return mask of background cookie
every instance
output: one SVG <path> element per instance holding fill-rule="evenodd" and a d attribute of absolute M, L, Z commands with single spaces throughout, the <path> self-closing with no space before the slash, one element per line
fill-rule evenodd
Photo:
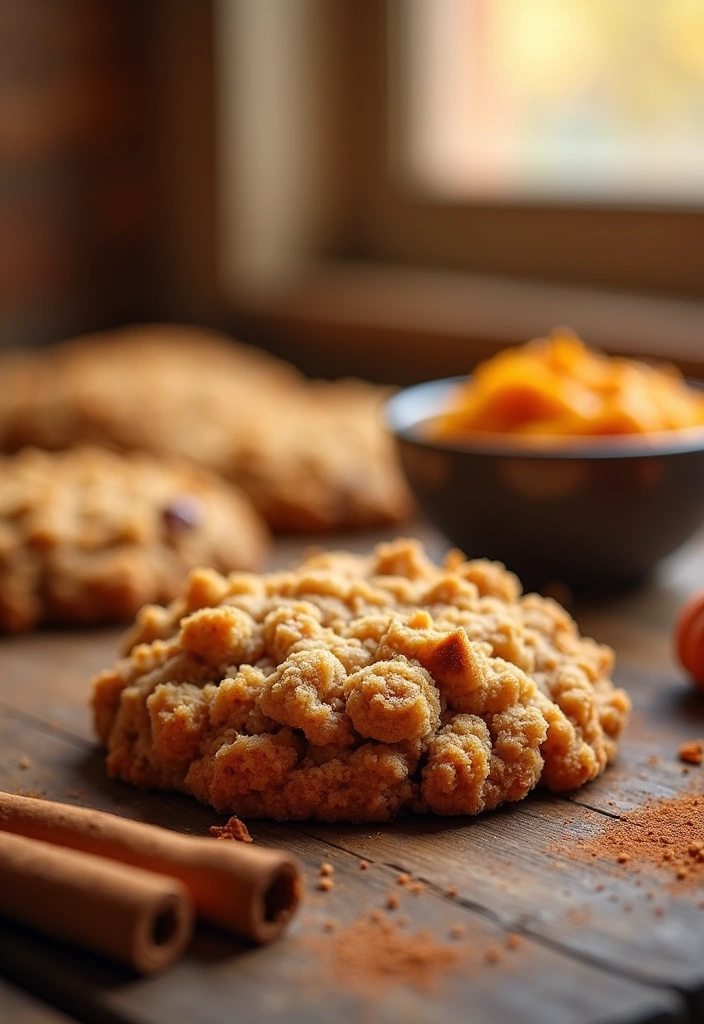
<path fill-rule="evenodd" d="M 167 601 L 176 594 L 189 568 L 207 562 L 223 571 L 260 566 L 268 547 L 267 530 L 243 494 L 203 470 L 174 462 L 164 464 L 145 454 L 122 455 L 102 449 L 79 448 L 59 454 L 30 449 L 0 459 L 0 629 L 7 631 L 25 630 L 41 622 L 90 623 L 130 619 L 146 601 Z"/>
<path fill-rule="evenodd" d="M 418 542 L 401 540 L 378 546 L 369 558 L 341 552 L 311 554 L 297 570 L 263 575 L 235 573 L 226 578 L 209 570 L 195 570 L 170 608 L 145 607 L 127 639 L 128 656 L 94 680 L 93 703 L 97 731 L 107 747 L 109 774 L 139 786 L 188 791 L 220 812 L 279 819 L 388 820 L 405 811 L 471 814 L 525 797 L 540 782 L 555 790 L 570 790 L 597 776 L 612 758 L 630 706 L 627 695 L 611 684 L 612 650 L 581 637 L 572 619 L 555 602 L 532 595 L 522 598 L 517 579 L 494 562 L 464 560 L 454 552 L 441 567 L 430 563 Z"/>
<path fill-rule="evenodd" d="M 282 360 L 210 332 L 190 328 L 152 325 L 82 338 L 39 353 L 6 355 L 0 359 L 0 449 L 13 452 L 27 445 L 58 450 L 82 443 L 98 443 L 121 451 L 144 450 L 154 454 L 183 456 L 241 485 L 274 529 L 313 530 L 364 526 L 401 521 L 410 514 L 411 502 L 392 445 L 378 417 L 384 389 L 360 382 L 310 382 Z"/>

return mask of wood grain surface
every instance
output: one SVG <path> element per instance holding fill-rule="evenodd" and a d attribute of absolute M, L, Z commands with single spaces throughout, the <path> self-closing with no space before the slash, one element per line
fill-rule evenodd
<path fill-rule="evenodd" d="M 304 863 L 308 888 L 302 909 L 281 941 L 256 949 L 202 926 L 185 958 L 166 974 L 144 980 L 87 953 L 66 947 L 0 919 L 0 972 L 27 990 L 0 987 L 0 1020 L 19 1024 L 56 1019 L 53 1009 L 38 1015 L 38 996 L 80 1021 L 140 1024 L 209 1024 L 222 1021 L 489 1021 L 516 1020 L 548 1024 L 703 1020 L 704 1012 L 704 891 L 672 885 L 661 871 L 648 879 L 598 858 L 588 862 L 570 857 L 571 844 L 600 832 L 604 824 L 653 797 L 704 789 L 704 766 L 683 771 L 677 749 L 684 740 L 704 737 L 704 700 L 694 692 L 673 660 L 670 639 L 675 614 L 684 596 L 704 582 L 704 535 L 664 564 L 652 583 L 639 592 L 572 608 L 582 631 L 617 648 L 617 681 L 628 688 L 636 708 L 618 760 L 600 779 L 569 796 L 533 793 L 524 801 L 475 818 L 422 818 L 385 825 L 247 822 L 256 843 L 292 850 Z M 172 794 L 142 793 L 107 778 L 87 709 L 88 681 L 94 671 L 113 662 L 120 631 L 48 633 L 0 641 L 0 788 L 92 806 L 199 835 L 226 819 L 188 797 Z M 427 929 L 435 941 L 462 952 L 462 969 L 443 975 L 429 992 L 406 982 L 367 992 L 336 972 L 330 954 L 336 934 L 374 908 L 405 920 L 404 933 Z M 328 893 L 318 889 L 321 863 L 332 863 L 334 884 Z M 287 563 L 303 544 L 279 546 L 274 563 Z M 397 883 L 400 872 L 423 884 L 417 893 Z M 398 910 L 385 909 L 389 893 L 399 896 Z M 442 546 L 441 539 L 425 533 L 435 554 Z M 368 547 L 375 538 L 358 537 L 356 549 Z"/>

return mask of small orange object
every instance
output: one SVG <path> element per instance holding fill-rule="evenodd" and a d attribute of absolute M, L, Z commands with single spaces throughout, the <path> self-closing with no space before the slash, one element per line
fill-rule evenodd
<path fill-rule="evenodd" d="M 704 589 L 695 592 L 685 601 L 678 615 L 675 626 L 675 646 L 676 654 L 683 668 L 690 674 L 695 685 L 700 688 L 704 689 Z"/>
<path fill-rule="evenodd" d="M 695 740 L 690 742 L 685 742 L 679 746 L 678 755 L 681 760 L 690 764 L 701 765 L 704 760 L 704 740 Z"/>

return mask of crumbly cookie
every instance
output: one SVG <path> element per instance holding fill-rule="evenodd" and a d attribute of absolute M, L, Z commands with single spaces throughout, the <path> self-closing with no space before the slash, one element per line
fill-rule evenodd
<path fill-rule="evenodd" d="M 554 600 L 521 594 L 518 579 L 497 563 L 466 560 L 454 551 L 440 567 L 429 561 L 418 541 L 400 540 L 378 546 L 370 556 L 313 551 L 296 570 L 261 575 L 195 570 L 170 607 L 144 607 L 125 642 L 126 657 L 94 679 L 92 700 L 97 731 L 107 748 L 108 773 L 138 786 L 187 791 L 223 813 L 280 819 L 389 820 L 404 811 L 471 814 L 522 798 L 540 782 L 555 790 L 573 789 L 598 775 L 613 757 L 630 708 L 628 696 L 609 681 L 614 652 L 580 636 L 574 622 Z"/>
<path fill-rule="evenodd" d="M 385 390 L 359 381 L 310 382 L 284 361 L 211 332 L 184 327 L 149 325 L 75 340 L 38 353 L 4 355 L 0 361 L 0 450 L 15 451 L 28 445 L 57 450 L 84 443 L 98 443 L 121 451 L 142 450 L 160 455 L 185 457 L 239 484 L 275 529 L 312 531 L 398 522 L 410 516 L 412 505 L 391 441 L 380 422 L 380 406 Z"/>
<path fill-rule="evenodd" d="M 147 601 L 170 601 L 178 592 L 189 569 L 205 562 L 223 571 L 258 568 L 268 549 L 267 529 L 244 495 L 204 470 L 176 462 L 165 463 L 143 454 L 124 455 L 89 447 L 51 453 L 30 448 L 0 461 L 0 631 L 26 630 L 42 622 L 93 623 L 131 619 Z"/>

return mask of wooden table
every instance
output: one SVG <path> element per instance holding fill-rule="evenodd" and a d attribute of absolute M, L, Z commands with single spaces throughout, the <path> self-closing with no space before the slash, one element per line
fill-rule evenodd
<path fill-rule="evenodd" d="M 307 897 L 284 938 L 266 947 L 252 948 L 213 930 L 200 929 L 185 959 L 165 974 L 143 980 L 95 956 L 64 947 L 9 922 L 0 922 L 0 1020 L 5 1024 L 57 1024 L 68 1019 L 113 1024 L 214 1024 L 225 1021 L 524 1022 L 572 1024 L 704 1020 L 704 891 L 672 892 L 657 875 L 654 901 L 633 874 L 598 863 L 576 863 L 550 848 L 594 832 L 606 816 L 615 817 L 654 796 L 670 796 L 696 783 L 704 793 L 704 766 L 685 774 L 677 753 L 680 742 L 704 736 L 704 700 L 694 693 L 673 661 L 670 644 L 671 623 L 684 596 L 704 582 L 704 534 L 663 564 L 652 584 L 636 593 L 574 607 L 582 631 L 614 646 L 618 656 L 616 679 L 630 690 L 636 711 L 618 761 L 600 779 L 570 796 L 533 792 L 525 801 L 476 818 L 410 820 L 387 826 L 249 823 L 256 843 L 286 848 L 299 856 L 307 872 Z M 107 778 L 85 704 L 92 672 L 113 662 L 119 630 L 95 632 L 50 632 L 0 641 L 0 787 L 85 804 L 197 834 L 224 820 L 192 799 L 176 795 L 142 794 Z M 427 927 L 436 940 L 467 951 L 466 969 L 441 977 L 434 991 L 424 991 L 404 982 L 367 995 L 333 976 L 320 944 L 333 943 L 335 933 L 371 909 L 384 908 L 390 891 L 399 894 L 408 933 Z M 335 886 L 327 893 L 318 889 L 321 862 L 333 864 Z M 273 564 L 286 563 L 304 543 L 280 545 Z M 424 883 L 418 895 L 397 883 L 401 871 Z M 435 555 L 443 548 L 441 538 L 423 531 Z M 355 537 L 356 549 L 366 550 L 375 538 Z M 519 934 L 518 949 L 507 949 L 507 934 Z"/>

